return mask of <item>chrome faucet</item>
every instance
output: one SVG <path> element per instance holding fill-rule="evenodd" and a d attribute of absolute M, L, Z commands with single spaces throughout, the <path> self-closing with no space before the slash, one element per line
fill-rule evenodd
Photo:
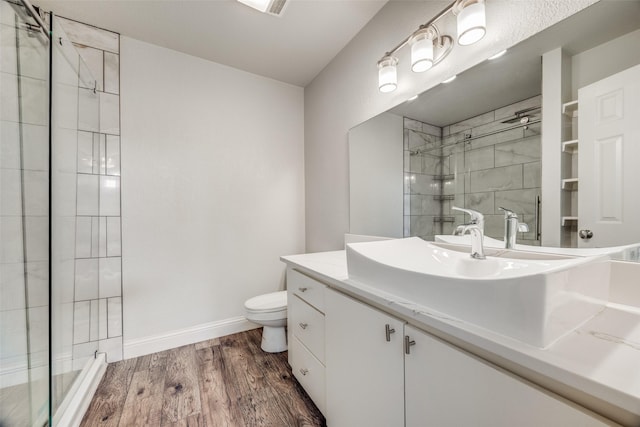
<path fill-rule="evenodd" d="M 518 221 L 518 217 L 516 213 L 508 209 L 501 207 L 499 207 L 500 210 L 505 212 L 505 222 L 504 233 L 505 249 L 511 249 L 515 248 L 517 232 L 529 232 L 528 224 L 524 223 Z"/>
<path fill-rule="evenodd" d="M 471 218 L 469 223 L 461 226 L 458 226 L 456 230 L 462 227 L 462 234 L 470 233 L 471 237 L 471 256 L 472 258 L 481 260 L 486 258 L 484 254 L 483 244 L 484 228 L 484 218 L 483 214 L 477 211 L 455 207 L 454 206 L 450 209 L 468 213 Z"/>

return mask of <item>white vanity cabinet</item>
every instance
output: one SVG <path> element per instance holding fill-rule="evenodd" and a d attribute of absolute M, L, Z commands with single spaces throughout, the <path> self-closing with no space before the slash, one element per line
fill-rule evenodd
<path fill-rule="evenodd" d="M 289 267 L 287 271 L 288 296 L 288 358 L 293 374 L 323 414 L 326 414 L 325 405 L 325 322 L 324 309 L 325 285 Z"/>
<path fill-rule="evenodd" d="M 503 370 L 463 351 L 408 324 L 404 332 L 414 344 L 410 348 L 410 353 L 405 356 L 405 387 L 406 427 L 436 426 L 440 427 L 475 426 L 517 426 L 522 427 L 606 426 L 617 425 L 605 421 L 590 412 Z"/>
<path fill-rule="evenodd" d="M 402 350 L 403 322 L 397 319 L 331 289 L 327 289 L 325 296 L 327 389 L 326 412 L 327 426 L 332 427 L 377 426 L 392 427 L 404 425 L 404 366 Z"/>
<path fill-rule="evenodd" d="M 607 421 L 590 412 L 435 337 L 381 311 L 328 288 L 325 294 L 326 356 L 326 417 L 328 427 L 366 426 L 371 427 L 443 427 L 474 426 L 498 427 L 611 426 L 616 424 Z"/>

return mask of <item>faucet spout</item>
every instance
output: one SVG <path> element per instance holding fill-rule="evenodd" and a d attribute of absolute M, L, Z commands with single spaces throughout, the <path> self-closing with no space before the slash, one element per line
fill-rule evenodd
<path fill-rule="evenodd" d="M 501 207 L 498 208 L 505 212 L 505 224 L 504 233 L 505 249 L 511 249 L 515 248 L 516 242 L 516 238 L 517 232 L 528 232 L 528 224 L 519 222 L 517 214 L 511 210 Z"/>
<path fill-rule="evenodd" d="M 469 224 L 464 227 L 465 233 L 468 232 L 471 236 L 471 253 L 470 255 L 472 258 L 482 260 L 486 258 L 484 253 L 483 242 L 483 232 L 477 224 Z"/>
<path fill-rule="evenodd" d="M 471 236 L 472 243 L 471 248 L 471 256 L 472 258 L 481 260 L 486 258 L 484 252 L 483 246 L 484 226 L 484 218 L 483 214 L 477 211 L 455 207 L 452 207 L 453 210 L 461 211 L 470 215 L 471 219 L 469 224 L 459 226 L 456 230 L 462 228 L 462 234 L 466 234 L 468 232 Z"/>

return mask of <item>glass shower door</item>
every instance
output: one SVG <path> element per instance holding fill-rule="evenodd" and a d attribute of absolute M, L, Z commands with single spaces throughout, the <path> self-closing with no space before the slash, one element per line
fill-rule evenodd
<path fill-rule="evenodd" d="M 99 319 L 106 319 L 106 300 L 99 301 L 98 270 L 99 249 L 75 243 L 77 231 L 89 228 L 97 247 L 101 233 L 99 214 L 99 175 L 104 166 L 105 136 L 99 133 L 100 100 L 96 81 L 53 15 L 48 16 L 52 43 L 21 5 L 9 0 L 0 0 L 0 329 L 0 426 L 40 426 L 58 423 L 98 351 L 98 340 L 106 337 L 106 327 Z M 76 194 L 80 192 L 85 196 L 80 204 Z"/>
<path fill-rule="evenodd" d="M 0 425 L 15 426 L 44 425 L 49 419 L 49 282 L 48 277 L 49 255 L 48 247 L 49 237 L 49 162 L 48 114 L 49 96 L 49 41 L 22 6 L 4 0 L 0 2 L 0 328 Z"/>

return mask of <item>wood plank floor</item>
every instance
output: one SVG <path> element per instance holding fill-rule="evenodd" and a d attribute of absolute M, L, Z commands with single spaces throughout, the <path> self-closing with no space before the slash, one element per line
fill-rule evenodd
<path fill-rule="evenodd" d="M 311 426 L 326 426 L 324 418 L 295 379 L 287 362 L 287 352 L 272 354 L 260 350 L 261 328 L 245 332 L 120 362 L 110 364 L 82 421 L 82 426 L 190 426 L 241 427 L 268 426 L 278 427 Z"/>

